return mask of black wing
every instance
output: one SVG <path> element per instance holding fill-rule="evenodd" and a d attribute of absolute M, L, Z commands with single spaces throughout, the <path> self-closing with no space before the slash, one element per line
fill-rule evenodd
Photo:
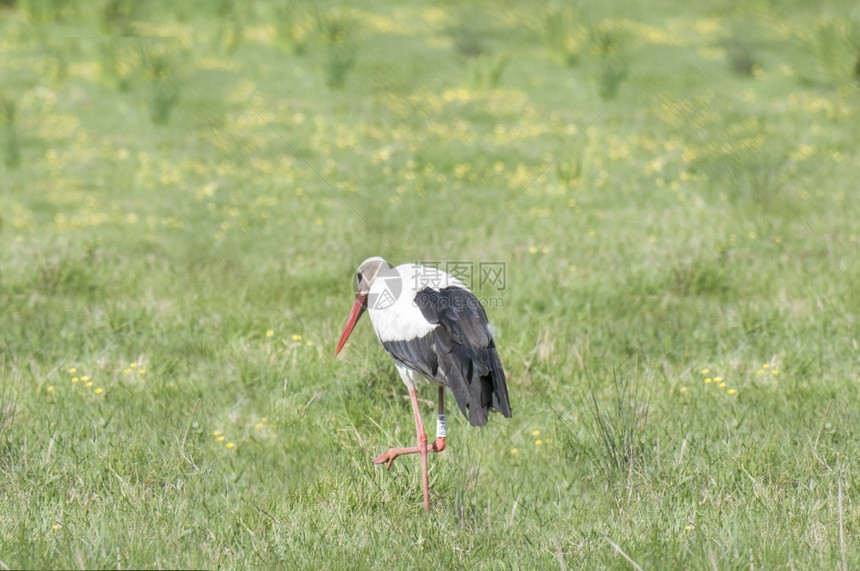
<path fill-rule="evenodd" d="M 450 387 L 461 410 L 473 426 L 486 425 L 490 408 L 499 411 L 506 417 L 512 417 L 503 368 L 490 333 L 486 314 L 478 299 L 468 290 L 457 287 L 447 287 L 437 291 L 428 287 L 418 292 L 415 302 L 427 322 L 440 325 L 425 336 L 404 341 L 387 341 L 382 343 L 390 354 L 408 366 L 424 373 Z"/>

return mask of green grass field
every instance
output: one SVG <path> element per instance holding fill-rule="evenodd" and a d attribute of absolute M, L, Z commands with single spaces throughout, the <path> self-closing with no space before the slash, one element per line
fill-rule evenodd
<path fill-rule="evenodd" d="M 844 569 L 860 566 L 860 294 L 860 13 L 853 2 L 766 1 L 565 3 L 364 1 L 356 3 L 94 0 L 1 0 L 0 16 L 0 568 L 527 568 Z M 417 457 L 399 459 L 388 473 L 370 460 L 388 447 L 412 445 L 415 435 L 405 389 L 365 318 L 338 359 L 333 347 L 352 302 L 353 269 L 372 254 L 397 263 L 416 261 L 502 262 L 505 288 L 483 286 L 508 379 L 514 417 L 474 430 L 461 415 L 449 415 L 448 450 L 430 458 L 431 513 L 423 510 Z M 425 387 L 425 423 L 432 428 L 434 388 Z"/>

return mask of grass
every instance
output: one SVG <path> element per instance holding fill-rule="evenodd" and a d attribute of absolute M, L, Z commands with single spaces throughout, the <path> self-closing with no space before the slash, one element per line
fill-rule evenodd
<path fill-rule="evenodd" d="M 856 192 L 858 88 L 854 6 L 835 1 L 814 9 L 801 2 L 695 5 L 666 0 L 564 8 L 557 4 L 353 4 L 195 3 L 0 1 L 0 74 L 4 160 L 0 166 L 0 525 L 0 566 L 12 568 L 205 567 L 631 568 L 842 568 L 860 566 L 860 511 L 856 510 L 860 383 L 857 353 L 860 197 Z M 387 355 L 363 322 L 338 360 L 332 348 L 350 306 L 353 268 L 371 254 L 397 261 L 505 262 L 506 286 L 478 292 L 504 301 L 491 309 L 515 415 L 477 430 L 452 413 L 447 450 L 430 461 L 432 513 L 423 513 L 417 462 L 408 457 L 386 472 L 369 462 L 376 453 L 414 440 L 409 403 Z"/>

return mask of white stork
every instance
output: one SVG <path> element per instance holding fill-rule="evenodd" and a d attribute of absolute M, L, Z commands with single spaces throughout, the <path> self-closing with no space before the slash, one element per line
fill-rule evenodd
<path fill-rule="evenodd" d="M 377 464 L 386 464 L 388 468 L 400 454 L 420 453 L 421 459 L 425 510 L 429 510 L 428 452 L 441 452 L 445 447 L 446 429 L 444 409 L 444 388 L 450 388 L 462 412 L 475 427 L 487 424 L 489 410 L 497 410 L 510 419 L 511 413 L 503 368 L 498 355 L 485 311 L 477 298 L 460 280 L 438 269 L 414 264 L 404 264 L 393 268 L 382 257 L 373 257 L 364 261 L 355 272 L 357 291 L 354 303 L 339 340 L 335 353 L 339 353 L 362 314 L 367 310 L 378 338 L 391 357 L 410 394 L 417 435 L 417 447 L 391 448 L 372 460 Z M 429 447 L 418 404 L 416 385 L 419 381 L 431 382 L 439 385 L 439 403 L 436 441 Z"/>

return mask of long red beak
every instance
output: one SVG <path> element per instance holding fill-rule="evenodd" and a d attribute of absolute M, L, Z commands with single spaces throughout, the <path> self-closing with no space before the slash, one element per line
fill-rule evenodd
<path fill-rule="evenodd" d="M 366 294 L 356 294 L 355 300 L 337 345 L 335 355 L 339 353 L 349 337 L 359 319 L 367 308 L 366 302 L 368 295 Z"/>

